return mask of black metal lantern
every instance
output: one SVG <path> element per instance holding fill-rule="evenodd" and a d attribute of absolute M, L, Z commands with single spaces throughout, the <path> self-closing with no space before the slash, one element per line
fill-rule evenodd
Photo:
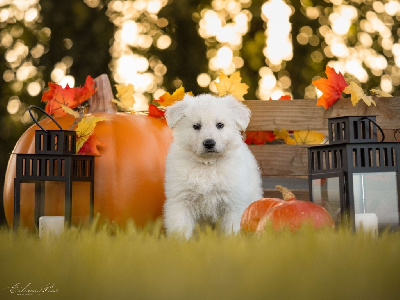
<path fill-rule="evenodd" d="M 309 184 L 310 200 L 326 208 L 334 218 L 335 222 L 351 226 L 355 229 L 357 220 L 366 220 L 372 216 L 375 219 L 379 230 L 386 228 L 397 229 L 400 223 L 400 181 L 399 177 L 400 143 L 382 142 L 377 142 L 377 128 L 382 132 L 382 141 L 384 137 L 384 133 L 376 123 L 376 116 L 348 116 L 328 119 L 329 145 L 314 146 L 309 148 L 308 152 L 309 166 Z"/>
<path fill-rule="evenodd" d="M 40 108 L 35 106 L 29 106 L 28 111 L 36 124 L 42 129 L 35 132 L 35 154 L 16 154 L 16 177 L 14 180 L 14 217 L 13 226 L 15 230 L 19 227 L 20 211 L 20 207 L 21 183 L 35 183 L 35 199 L 34 222 L 37 229 L 39 225 L 39 218 L 44 215 L 45 193 L 45 181 L 60 181 L 65 183 L 65 225 L 70 227 L 72 212 L 72 183 L 75 181 L 86 182 L 90 182 L 90 199 L 89 220 L 93 220 L 94 194 L 94 156 L 76 154 L 76 131 L 64 130 L 53 118 Z M 50 117 L 61 130 L 46 130 L 37 122 L 30 110 L 33 108 L 39 109 Z"/>

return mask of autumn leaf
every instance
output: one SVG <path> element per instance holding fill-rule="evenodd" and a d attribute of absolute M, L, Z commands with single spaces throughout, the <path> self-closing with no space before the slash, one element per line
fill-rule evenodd
<path fill-rule="evenodd" d="M 221 96 L 225 96 L 229 94 L 230 94 L 240 101 L 244 101 L 243 95 L 247 94 L 249 86 L 246 84 L 241 82 L 242 79 L 239 71 L 238 71 L 234 73 L 229 77 L 223 73 L 220 74 L 218 78 L 220 82 L 215 82 L 215 85 L 218 91 L 220 97 Z"/>
<path fill-rule="evenodd" d="M 66 113 L 71 115 L 75 117 L 75 118 L 79 118 L 80 116 L 79 112 L 74 110 L 63 104 L 60 104 L 62 108 Z"/>
<path fill-rule="evenodd" d="M 77 153 L 79 154 L 86 155 L 93 155 L 100 156 L 100 153 L 97 147 L 102 147 L 107 146 L 102 142 L 100 141 L 94 133 L 89 136 L 89 137 L 79 150 Z"/>
<path fill-rule="evenodd" d="M 371 89 L 370 92 L 371 92 L 375 95 L 379 97 L 393 97 L 392 95 L 383 91 L 376 89 Z"/>
<path fill-rule="evenodd" d="M 290 138 L 289 132 L 285 129 L 280 130 L 276 129 L 274 131 L 275 139 L 279 139 L 283 140 L 285 144 L 289 144 L 293 145 L 297 143 L 296 142 L 291 136 Z"/>
<path fill-rule="evenodd" d="M 294 138 L 296 142 L 296 144 L 303 144 L 307 145 L 320 144 L 322 143 L 325 137 L 325 135 L 314 130 L 295 130 L 294 133 Z"/>
<path fill-rule="evenodd" d="M 68 83 L 65 88 L 57 84 L 49 82 L 49 89 L 42 96 L 42 101 L 47 103 L 45 108 L 46 112 L 55 116 L 65 116 L 67 113 L 62 106 L 63 105 L 72 109 L 77 107 L 85 101 L 89 99 L 96 91 L 94 81 L 92 77 L 87 76 L 85 84 L 83 87 L 70 88 Z"/>
<path fill-rule="evenodd" d="M 156 105 L 152 104 L 150 104 L 149 107 L 149 115 L 147 116 L 158 118 L 164 118 L 165 116 L 165 111 L 159 109 Z"/>
<path fill-rule="evenodd" d="M 125 110 L 131 110 L 135 102 L 133 95 L 134 93 L 134 86 L 131 84 L 126 85 L 120 84 L 116 84 L 115 86 L 117 90 L 117 92 L 116 96 L 118 100 L 113 99 L 112 102 L 115 103 L 121 108 Z"/>
<path fill-rule="evenodd" d="M 159 99 L 155 100 L 153 100 L 157 102 L 164 107 L 170 106 L 171 105 L 175 103 L 175 102 L 183 99 L 185 95 L 185 90 L 183 86 L 182 86 L 175 90 L 175 91 L 171 96 L 171 94 L 167 92 L 162 95 Z M 188 94 L 193 95 L 190 91 Z"/>
<path fill-rule="evenodd" d="M 350 82 L 350 85 L 345 88 L 343 92 L 351 95 L 351 100 L 354 107 L 359 101 L 359 100 L 363 100 L 369 107 L 372 103 L 373 104 L 376 106 L 376 102 L 373 100 L 371 96 L 369 96 L 365 95 L 362 89 L 359 85 L 354 82 Z"/>
<path fill-rule="evenodd" d="M 271 142 L 275 140 L 275 136 L 273 132 L 271 131 L 250 131 L 246 132 L 246 138 L 245 143 L 251 145 L 249 144 L 261 145 L 265 144 L 267 142 Z"/>
<path fill-rule="evenodd" d="M 327 66 L 325 72 L 327 76 L 327 79 L 323 78 L 311 82 L 323 93 L 321 97 L 319 97 L 317 102 L 317 106 L 322 106 L 326 109 L 334 104 L 337 100 L 341 98 L 342 93 L 346 86 L 348 86 L 343 76 L 340 72 L 336 73 L 334 69 Z"/>
<path fill-rule="evenodd" d="M 77 125 L 77 127 L 75 130 L 77 135 L 76 152 L 80 152 L 79 151 L 83 145 L 88 139 L 93 132 L 95 127 L 98 122 L 106 120 L 106 118 L 104 117 L 85 116 L 82 119 Z"/>
<path fill-rule="evenodd" d="M 49 83 L 50 89 L 42 95 L 42 101 L 47 102 L 45 110 L 48 114 L 56 116 L 64 116 L 68 113 L 63 109 L 61 105 L 64 105 L 70 108 L 76 108 L 79 104 L 75 99 L 75 91 L 67 85 L 64 89 L 59 85 L 53 83 Z"/>
<path fill-rule="evenodd" d="M 96 92 L 95 83 L 92 77 L 91 76 L 87 76 L 85 83 L 83 87 L 78 87 L 74 88 L 76 101 L 80 104 L 87 100 Z"/>
<path fill-rule="evenodd" d="M 289 95 L 285 95 L 281 96 L 278 100 L 292 100 L 291 96 Z M 269 100 L 273 100 L 271 97 Z"/>

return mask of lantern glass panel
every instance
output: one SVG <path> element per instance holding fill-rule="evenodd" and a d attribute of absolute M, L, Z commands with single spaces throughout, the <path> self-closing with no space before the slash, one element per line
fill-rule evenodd
<path fill-rule="evenodd" d="M 355 214 L 377 214 L 379 230 L 391 225 L 399 225 L 399 205 L 397 181 L 397 176 L 396 172 L 376 172 L 372 173 L 353 173 L 354 208 Z"/>
<path fill-rule="evenodd" d="M 312 179 L 312 188 L 313 202 L 325 208 L 329 213 L 332 217 L 336 224 L 341 224 L 341 212 L 340 189 L 340 177 L 329 177 L 331 178 Z"/>

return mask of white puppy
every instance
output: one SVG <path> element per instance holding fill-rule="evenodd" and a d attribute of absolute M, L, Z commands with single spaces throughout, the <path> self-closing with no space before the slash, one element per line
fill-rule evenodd
<path fill-rule="evenodd" d="M 228 233 L 239 231 L 241 217 L 245 209 L 254 201 L 262 198 L 261 179 L 256 160 L 243 140 L 241 132 L 247 128 L 250 118 L 250 110 L 232 96 L 218 97 L 206 94 L 195 97 L 186 94 L 183 100 L 166 109 L 166 118 L 168 125 L 173 131 L 174 140 L 170 147 L 166 162 L 165 192 L 167 200 L 164 206 L 165 227 L 168 234 L 176 234 L 184 235 L 188 240 L 191 236 L 196 223 L 207 221 L 212 224 L 219 220 L 224 231 Z"/>

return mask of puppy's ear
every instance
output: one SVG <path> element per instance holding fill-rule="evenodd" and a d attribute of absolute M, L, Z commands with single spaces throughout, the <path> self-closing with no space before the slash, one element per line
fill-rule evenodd
<path fill-rule="evenodd" d="M 165 115 L 168 126 L 172 129 L 176 125 L 178 121 L 184 117 L 186 108 L 187 108 L 187 102 L 185 101 L 186 95 L 183 100 L 178 101 L 174 104 L 173 105 L 166 108 L 166 111 Z"/>
<path fill-rule="evenodd" d="M 250 121 L 251 112 L 249 108 L 243 104 L 231 95 L 229 95 L 225 97 L 228 102 L 228 105 L 233 115 L 234 119 L 238 126 L 241 131 L 245 131 Z"/>

